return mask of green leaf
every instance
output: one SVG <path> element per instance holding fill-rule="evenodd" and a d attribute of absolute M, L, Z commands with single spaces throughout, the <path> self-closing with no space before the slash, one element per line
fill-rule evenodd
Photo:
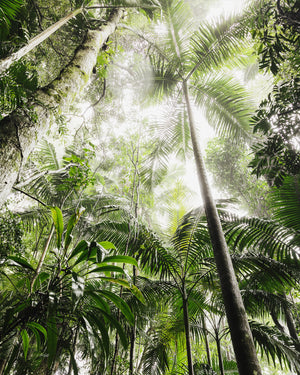
<path fill-rule="evenodd" d="M 29 346 L 29 337 L 28 333 L 24 328 L 21 332 L 21 334 L 23 345 L 23 347 L 24 357 L 26 361 L 27 357 Z"/>
<path fill-rule="evenodd" d="M 112 250 L 116 249 L 115 245 L 112 243 L 108 241 L 103 241 L 98 244 L 100 245 L 105 249 L 107 250 L 114 249 Z"/>
<path fill-rule="evenodd" d="M 49 316 L 47 322 L 47 341 L 48 361 L 48 365 L 51 366 L 56 356 L 57 344 L 58 335 L 56 321 L 56 317 L 55 317 L 53 309 L 50 309 L 49 314 Z"/>
<path fill-rule="evenodd" d="M 99 317 L 95 314 L 91 313 L 87 313 L 86 315 L 86 319 L 89 323 L 92 326 L 96 325 L 96 326 L 99 330 L 101 333 L 103 348 L 108 356 L 109 353 L 110 343 L 108 334 L 107 329 L 104 322 L 103 317 Z M 111 316 L 110 313 L 106 313 L 103 315 Z M 100 339 L 99 334 L 97 334 L 98 339 Z"/>
<path fill-rule="evenodd" d="M 104 302 L 103 298 L 98 295 L 97 292 L 91 291 L 86 291 L 86 295 L 87 293 L 93 300 L 94 301 L 97 308 L 104 311 L 108 314 L 110 314 L 110 309 L 109 305 L 105 300 Z"/>
<path fill-rule="evenodd" d="M 34 271 L 34 268 L 24 259 L 20 257 L 16 256 L 8 256 L 7 259 L 9 259 L 21 266 L 32 271 Z"/>
<path fill-rule="evenodd" d="M 117 330 L 117 332 L 120 338 L 122 344 L 125 350 L 128 346 L 128 342 L 127 337 L 121 324 L 114 318 L 110 315 L 103 312 L 103 313 L 105 316 L 110 322 Z"/>
<path fill-rule="evenodd" d="M 98 267 L 93 269 L 88 272 L 89 275 L 89 273 L 102 272 L 116 272 L 124 274 L 124 270 L 120 267 L 111 265 L 101 265 L 101 263 Z"/>
<path fill-rule="evenodd" d="M 133 258 L 129 256 L 120 255 L 117 255 L 113 256 L 104 257 L 103 262 L 108 263 L 108 262 L 121 263 L 131 264 L 137 267 L 138 267 L 138 265 L 137 261 Z"/>
<path fill-rule="evenodd" d="M 34 328 L 38 330 L 44 335 L 45 339 L 47 339 L 47 332 L 45 328 L 43 326 L 36 322 L 31 322 L 27 323 L 27 326 L 32 329 L 33 328 Z"/>
<path fill-rule="evenodd" d="M 64 226 L 63 222 L 63 218 L 62 211 L 57 207 L 50 207 L 52 215 L 54 225 L 56 230 L 57 238 L 57 248 L 60 249 L 62 244 L 62 238 Z"/>
<path fill-rule="evenodd" d="M 109 291 L 100 290 L 98 293 L 111 301 L 116 305 L 125 317 L 129 322 L 129 323 L 133 325 L 134 323 L 134 316 L 131 310 L 128 305 L 122 298 L 115 294 Z"/>
<path fill-rule="evenodd" d="M 69 260 L 80 253 L 84 251 L 87 251 L 89 247 L 89 242 L 85 241 L 87 240 L 83 240 L 78 243 L 78 244 L 71 253 L 68 259 Z"/>
<path fill-rule="evenodd" d="M 131 286 L 131 291 L 134 296 L 141 302 L 144 304 L 146 303 L 145 299 L 141 291 L 134 285 Z"/>
<path fill-rule="evenodd" d="M 34 290 L 32 291 L 35 291 L 39 289 L 42 285 L 44 282 L 45 281 L 49 279 L 50 275 L 49 273 L 45 272 L 41 272 L 38 276 L 35 281 L 32 289 Z"/>
<path fill-rule="evenodd" d="M 131 286 L 126 280 L 122 279 L 118 279 L 111 277 L 101 276 L 97 276 L 97 278 L 102 280 L 110 282 L 116 284 L 120 285 L 128 289 L 131 289 Z"/>
<path fill-rule="evenodd" d="M 68 248 L 72 239 L 71 233 L 73 229 L 77 223 L 83 211 L 78 211 L 72 215 L 68 222 L 65 236 L 64 247 L 64 248 L 66 252 Z"/>
<path fill-rule="evenodd" d="M 37 349 L 36 349 L 39 353 L 41 345 L 41 340 L 39 331 L 33 327 L 31 327 L 31 330 L 34 334 L 36 339 L 37 345 Z"/>

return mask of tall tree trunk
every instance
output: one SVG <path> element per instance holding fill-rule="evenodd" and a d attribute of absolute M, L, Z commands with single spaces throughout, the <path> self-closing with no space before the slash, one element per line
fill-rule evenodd
<path fill-rule="evenodd" d="M 214 200 L 213 200 L 208 181 L 202 154 L 197 140 L 194 120 L 188 90 L 187 82 L 183 80 L 183 91 L 188 114 L 190 132 L 197 171 L 201 193 L 204 204 L 208 226 L 221 287 L 224 304 L 234 350 L 238 366 L 239 374 L 244 375 L 255 375 L 262 374 L 257 357 L 252 335 L 242 299 L 229 253 Z"/>
<path fill-rule="evenodd" d="M 188 308 L 188 300 L 185 288 L 185 286 L 183 286 L 182 296 L 183 308 L 184 323 L 186 340 L 186 347 L 188 363 L 188 369 L 189 375 L 194 375 L 193 363 L 192 358 L 192 354 L 190 336 L 190 326 Z"/>
<path fill-rule="evenodd" d="M 82 12 L 83 8 L 79 8 L 70 13 L 48 28 L 30 40 L 27 45 L 23 47 L 16 52 L 5 58 L 0 60 L 0 74 L 9 68 L 13 63 L 17 61 L 23 57 L 33 49 L 40 44 L 49 37 L 60 28 L 65 25 L 68 21 L 77 15 Z"/>
<path fill-rule="evenodd" d="M 92 30 L 88 31 L 85 41 L 76 51 L 74 58 L 62 71 L 58 78 L 45 88 L 38 90 L 30 102 L 28 103 L 27 110 L 16 110 L 6 117 L 0 122 L 0 206 L 4 203 L 13 185 L 18 178 L 20 169 L 25 162 L 37 142 L 49 127 L 53 110 L 58 110 L 64 112 L 74 100 L 80 91 L 84 88 L 88 81 L 96 62 L 99 50 L 104 44 L 109 36 L 114 32 L 122 14 L 122 10 L 118 9 L 112 12 L 106 24 L 99 30 Z"/>

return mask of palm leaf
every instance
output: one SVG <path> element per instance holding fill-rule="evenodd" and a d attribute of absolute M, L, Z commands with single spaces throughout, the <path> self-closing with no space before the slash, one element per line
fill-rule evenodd
<path fill-rule="evenodd" d="M 223 65 L 234 61 L 233 56 L 240 55 L 246 50 L 247 45 L 247 41 L 243 38 L 248 30 L 246 22 L 241 22 L 241 17 L 233 15 L 226 19 L 222 18 L 217 21 L 202 22 L 200 27 L 193 35 L 191 44 L 192 48 L 192 69 L 190 74 L 196 70 L 200 72 L 201 75 L 209 73 L 214 69 L 218 69 Z"/>
<path fill-rule="evenodd" d="M 294 229 L 297 233 L 294 238 L 295 243 L 300 244 L 300 176 L 291 176 L 285 178 L 282 186 L 278 189 L 274 188 L 272 191 L 271 196 L 272 207 L 274 214 L 274 218 L 280 222 L 280 223 L 289 228 Z"/>
<path fill-rule="evenodd" d="M 196 102 L 204 112 L 209 123 L 213 128 L 217 130 L 220 135 L 241 138 L 249 139 L 250 135 L 250 129 L 249 122 L 252 115 L 252 106 L 254 112 L 254 107 L 251 103 L 252 101 L 242 85 L 241 86 L 237 80 L 223 73 L 222 75 L 207 75 L 197 80 L 194 86 L 191 87 L 195 95 Z"/>
<path fill-rule="evenodd" d="M 1 23 L 0 32 L 0 37 L 3 37 L 3 33 L 7 32 L 7 30 L 9 30 L 11 22 L 15 19 L 23 4 L 23 0 L 1 0 L 0 5 L 0 25 Z"/>
<path fill-rule="evenodd" d="M 167 173 L 172 153 L 173 155 L 184 158 L 189 154 L 190 150 L 189 142 L 190 138 L 189 129 L 185 111 L 183 106 L 177 106 L 172 100 L 167 109 L 161 114 L 160 118 L 152 128 L 156 130 L 151 132 L 151 137 L 154 138 L 153 147 L 152 151 L 147 157 L 144 162 L 140 173 L 143 183 L 147 189 L 151 190 L 161 182 Z"/>
<path fill-rule="evenodd" d="M 282 226 L 274 221 L 256 218 L 239 218 L 233 215 L 229 216 L 223 212 L 221 215 L 226 239 L 231 248 L 242 252 L 246 249 L 255 249 L 255 252 L 267 255 L 272 258 L 276 259 L 280 261 L 287 258 L 297 258 L 299 253 L 298 247 L 295 243 L 295 238 L 299 235 L 296 231 Z"/>
<path fill-rule="evenodd" d="M 255 343 L 259 348 L 262 354 L 265 354 L 269 362 L 271 359 L 275 367 L 276 364 L 276 359 L 278 359 L 281 366 L 285 365 L 291 369 L 293 364 L 298 371 L 300 369 L 299 352 L 295 348 L 294 344 L 290 337 L 277 330 L 276 328 L 266 325 L 261 324 L 256 322 L 251 321 L 249 322 Z"/>

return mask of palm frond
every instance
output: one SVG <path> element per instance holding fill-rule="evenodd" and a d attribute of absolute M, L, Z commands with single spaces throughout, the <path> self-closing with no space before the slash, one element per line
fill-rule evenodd
<path fill-rule="evenodd" d="M 193 270 L 192 272 L 198 268 L 202 268 L 201 260 L 207 257 L 208 232 L 207 227 L 201 220 L 204 213 L 200 209 L 197 214 L 191 213 L 184 216 L 172 239 L 172 244 L 174 248 L 175 254 L 177 254 L 179 260 L 179 264 L 181 265 L 183 274 L 185 274 L 191 266 Z"/>
<path fill-rule="evenodd" d="M 246 280 L 244 283 L 240 283 L 241 292 L 243 300 L 247 313 L 254 317 L 269 317 L 269 314 L 277 316 L 284 317 L 284 310 L 287 303 L 286 299 L 281 295 L 276 294 L 263 290 L 255 289 L 248 287 Z"/>
<path fill-rule="evenodd" d="M 166 109 L 152 128 L 152 136 L 154 139 L 153 149 L 146 159 L 140 173 L 143 182 L 147 189 L 151 190 L 160 183 L 167 173 L 170 159 L 172 155 L 185 158 L 188 154 L 190 150 L 189 141 L 190 137 L 188 124 L 183 106 L 176 105 L 172 100 L 170 104 Z"/>
<path fill-rule="evenodd" d="M 230 60 L 233 61 L 233 57 L 237 55 L 242 55 L 245 51 L 247 46 L 247 42 L 244 37 L 248 30 L 246 22 L 241 22 L 240 16 L 233 15 L 227 19 L 222 18 L 217 21 L 202 22 L 200 28 L 193 34 L 192 41 L 192 72 L 196 70 L 203 74 L 208 73 L 214 69 L 218 69 Z"/>
<path fill-rule="evenodd" d="M 233 215 L 228 216 L 225 212 L 221 213 L 223 228 L 227 242 L 231 248 L 242 252 L 246 249 L 252 249 L 258 253 L 264 254 L 279 261 L 288 258 L 299 258 L 299 247 L 295 245 L 294 241 L 298 233 L 292 229 L 284 227 L 274 221 L 256 218 L 239 218 Z"/>
<path fill-rule="evenodd" d="M 193 18 L 189 8 L 186 5 L 184 1 L 180 0 L 160 0 L 161 5 L 163 13 L 163 18 L 167 26 L 168 31 L 168 35 L 165 39 L 167 45 L 169 45 L 168 51 L 168 55 L 171 56 L 173 61 L 177 60 L 180 64 L 179 71 L 183 75 L 185 70 L 184 65 L 189 61 L 190 47 L 190 38 L 194 28 Z"/>
<path fill-rule="evenodd" d="M 56 150 L 54 145 L 46 140 L 43 140 L 37 147 L 37 153 L 38 151 L 41 156 L 42 154 L 42 161 L 43 165 L 42 166 L 43 170 L 57 170 L 62 166 L 59 162 Z"/>
<path fill-rule="evenodd" d="M 295 261 L 294 270 L 291 270 L 291 264 L 287 265 L 283 263 L 257 253 L 248 253 L 243 255 L 233 254 L 232 259 L 235 270 L 247 281 L 247 288 L 257 288 L 269 291 L 283 293 L 286 287 L 288 289 L 296 286 L 300 273 L 297 269 L 299 265 L 299 261 Z"/>
<path fill-rule="evenodd" d="M 15 19 L 17 14 L 20 10 L 23 4 L 23 0 L 1 0 L 0 7 L 0 25 L 1 23 L 0 32 L 0 37 L 2 37 L 2 34 L 8 30 L 9 30 L 11 22 Z"/>
<path fill-rule="evenodd" d="M 254 110 L 254 106 L 252 106 L 250 98 L 243 86 L 235 79 L 225 74 L 219 75 L 208 75 L 196 81 L 194 86 L 191 87 L 195 95 L 196 102 L 203 110 L 206 116 L 208 122 L 220 135 L 234 137 L 249 139 L 250 135 L 250 129 L 249 122 Z"/>
<path fill-rule="evenodd" d="M 271 199 L 273 211 L 275 219 L 285 226 L 289 228 L 293 229 L 297 232 L 294 237 L 294 242 L 300 245 L 300 175 L 296 176 L 291 176 L 285 178 L 282 186 L 278 189 L 274 188 L 271 193 Z"/>
<path fill-rule="evenodd" d="M 161 56 L 154 54 L 150 56 L 150 62 L 152 70 L 152 77 L 153 81 L 151 90 L 149 94 L 150 96 L 159 100 L 162 100 L 163 97 L 172 93 L 174 88 L 176 87 L 181 77 L 178 71 L 180 66 L 180 62 L 167 60 Z"/>
<path fill-rule="evenodd" d="M 269 326 L 258 323 L 258 322 L 251 321 L 249 322 L 255 343 L 259 348 L 262 354 L 266 355 L 267 359 L 270 363 L 271 359 L 276 366 L 276 359 L 278 359 L 282 368 L 285 365 L 291 369 L 294 367 L 299 371 L 300 368 L 299 353 L 295 348 L 295 343 L 291 339 L 291 338 L 274 327 Z"/>

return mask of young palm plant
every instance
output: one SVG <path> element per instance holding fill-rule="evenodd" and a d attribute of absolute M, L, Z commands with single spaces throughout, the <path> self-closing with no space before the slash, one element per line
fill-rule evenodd
<path fill-rule="evenodd" d="M 117 286 L 127 288 L 143 300 L 141 295 L 136 287 L 131 285 L 126 279 L 118 277 L 125 274 L 123 268 L 115 265 L 117 263 L 138 265 L 132 257 L 109 255 L 109 249 L 114 249 L 114 245 L 108 242 L 99 243 L 82 240 L 73 247 L 72 233 L 80 217 L 79 213 L 72 215 L 65 228 L 61 210 L 55 206 L 51 209 L 56 235 L 56 245 L 52 252 L 52 260 L 50 256 L 39 274 L 36 278 L 34 269 L 24 258 L 13 256 L 8 258 L 4 270 L 8 276 L 4 293 L 1 297 L 3 304 L 3 313 L 1 317 L 0 340 L 2 350 L 7 358 L 1 358 L 1 369 L 7 373 L 19 366 L 32 370 L 37 367 L 42 374 L 51 374 L 59 365 L 59 361 L 62 356 L 68 355 L 70 359 L 70 364 L 77 373 L 77 366 L 75 358 L 76 343 L 82 335 L 89 337 L 90 351 L 96 345 L 100 346 L 103 357 L 107 357 L 109 352 L 109 329 L 116 329 L 124 346 L 128 345 L 126 336 L 122 327 L 112 314 L 115 305 L 132 325 L 134 319 L 133 314 L 125 301 L 118 296 L 118 290 Z M 21 272 L 11 272 L 12 267 L 21 269 Z M 23 356 L 20 350 L 21 344 L 23 348 Z M 8 290 L 12 289 L 13 294 Z"/>

